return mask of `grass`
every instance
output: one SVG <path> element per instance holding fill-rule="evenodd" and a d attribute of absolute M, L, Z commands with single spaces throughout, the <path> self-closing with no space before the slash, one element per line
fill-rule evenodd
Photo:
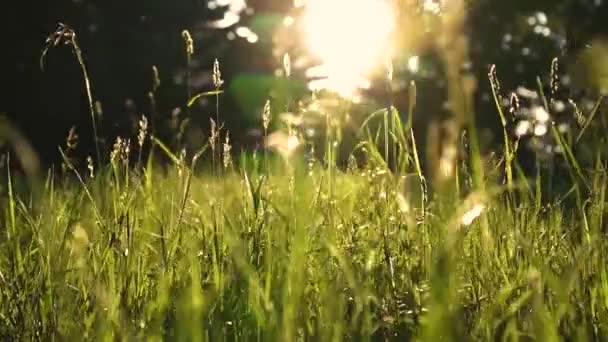
<path fill-rule="evenodd" d="M 4 233 L 0 242 L 0 331 L 3 339 L 77 339 L 130 340 L 134 339 L 221 340 L 464 340 L 521 339 L 558 340 L 559 336 L 580 340 L 599 339 L 607 335 L 608 305 L 607 241 L 603 222 L 607 176 L 601 165 L 586 175 L 594 190 L 580 198 L 581 205 L 549 205 L 536 201 L 536 194 L 486 183 L 485 190 L 474 191 L 447 202 L 439 193 L 427 204 L 420 195 L 418 174 L 395 174 L 384 166 L 344 170 L 309 167 L 297 157 L 261 172 L 264 161 L 242 156 L 239 167 L 225 169 L 221 177 L 194 174 L 189 164 L 174 156 L 175 164 L 163 169 L 150 162 L 142 169 L 130 168 L 127 160 L 119 158 L 92 179 L 70 167 L 79 180 L 50 173 L 44 186 L 31 198 L 17 196 L 9 173 L 3 200 Z"/>
<path fill-rule="evenodd" d="M 461 144 L 458 131 L 448 147 L 465 151 L 445 158 L 458 162 L 454 170 L 440 164 L 455 174 L 449 177 L 423 173 L 411 120 L 403 124 L 392 107 L 371 114 L 361 128 L 360 140 L 346 170 L 337 167 L 337 153 L 341 140 L 340 126 L 328 118 L 322 163 L 312 163 L 297 153 L 274 159 L 271 154 L 244 154 L 233 164 L 228 139 L 223 140 L 218 114 L 209 144 L 193 155 L 176 154 L 156 137 L 135 136 L 140 146 L 147 143 L 151 150 L 145 162 L 140 151 L 132 154 L 128 140 L 118 140 L 108 165 L 92 170 L 91 157 L 87 174 L 73 165 L 68 149 L 62 150 L 65 172 L 50 170 L 44 182 L 28 191 L 20 191 L 11 167 L 2 168 L 7 177 L 2 189 L 2 234 L 0 238 L 0 338 L 8 340 L 142 340 L 229 341 L 454 340 L 603 340 L 608 332 L 608 244 L 604 219 L 608 178 L 600 133 L 590 124 L 598 109 L 594 109 L 576 140 L 553 128 L 551 134 L 564 153 L 566 193 L 546 191 L 551 175 L 541 169 L 535 177 L 526 178 L 515 159 L 519 141 L 510 137 L 494 78 L 493 89 L 504 131 L 504 161 L 486 163 L 480 155 L 473 124 L 467 126 L 468 145 Z M 586 149 L 597 152 L 590 168 L 580 164 L 576 156 L 581 137 Z M 218 65 L 216 91 L 196 95 L 218 97 L 222 91 Z M 467 99 L 460 98 L 460 122 L 465 127 Z M 416 91 L 411 84 L 409 118 L 414 114 Z M 271 116 L 269 104 L 264 110 L 264 136 Z M 203 172 L 197 161 L 213 159 Z M 458 86 L 451 86 L 452 98 L 458 98 Z M 427 179 L 433 179 L 434 191 L 428 190 Z M 161 154 L 169 163 L 156 163 Z M 547 110 L 550 101 L 541 92 Z M 457 53 L 446 59 L 460 59 Z"/>

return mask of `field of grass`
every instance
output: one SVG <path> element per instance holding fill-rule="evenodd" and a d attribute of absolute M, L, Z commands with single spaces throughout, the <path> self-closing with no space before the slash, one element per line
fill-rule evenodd
<path fill-rule="evenodd" d="M 343 340 L 396 341 L 539 340 L 604 340 L 608 334 L 608 244 L 605 219 L 608 176 L 600 132 L 588 127 L 596 112 L 588 114 L 578 137 L 550 125 L 548 133 L 561 152 L 552 162 L 559 166 L 559 177 L 542 167 L 534 177 L 524 176 L 515 159 L 519 143 L 508 131 L 500 104 L 497 110 L 505 125 L 502 159 L 493 161 L 480 157 L 473 128 L 467 127 L 467 146 L 448 146 L 451 158 L 439 157 L 439 168 L 423 171 L 410 122 L 402 123 L 394 111 L 381 110 L 371 115 L 361 131 L 361 141 L 346 167 L 336 167 L 339 133 L 328 128 L 323 156 L 314 160 L 297 151 L 280 157 L 265 151 L 236 157 L 224 142 L 225 132 L 213 129 L 208 147 L 195 155 L 174 153 L 158 139 L 143 132 L 132 139 L 152 150 L 142 157 L 136 144 L 117 142 L 105 167 L 89 159 L 90 168 L 74 166 L 69 147 L 63 149 L 64 170 L 52 169 L 44 181 L 30 180 L 31 190 L 22 190 L 22 178 L 11 174 L 12 167 L 2 168 L 6 180 L 2 186 L 2 233 L 0 237 L 0 339 L 13 340 L 339 341 Z M 580 163 L 576 151 L 591 151 L 591 162 Z M 557 181 L 566 191 L 552 191 L 549 187 Z M 205 95 L 219 96 L 220 81 L 215 91 Z M 575 146 L 581 136 L 585 147 Z M 202 159 L 207 168 L 195 167 Z M 157 163 L 161 156 L 169 163 Z"/>
<path fill-rule="evenodd" d="M 51 173 L 31 196 L 18 195 L 9 171 L 3 198 L 3 231 L 0 243 L 0 333 L 3 339 L 206 340 L 283 340 L 493 340 L 558 340 L 560 336 L 576 340 L 603 339 L 608 333 L 608 248 L 604 221 L 607 175 L 599 158 L 596 168 L 573 178 L 571 191 L 557 200 L 541 198 L 541 182 L 509 187 L 483 179 L 476 187 L 472 176 L 461 171 L 458 184 L 428 193 L 415 166 L 415 158 L 409 158 L 412 173 L 392 171 L 381 162 L 381 153 L 370 139 L 365 146 L 367 165 L 343 170 L 293 157 L 265 168 L 267 154 L 243 157 L 234 164 L 217 165 L 214 172 L 195 172 L 194 162 L 172 155 L 157 139 L 155 154 L 167 153 L 175 162 L 164 168 L 150 161 L 144 168 L 131 165 L 119 145 L 111 163 L 92 176 L 74 169 L 66 156 L 66 173 Z M 471 158 L 464 158 L 459 170 L 466 170 Z M 211 149 L 198 156 L 210 159 Z"/>

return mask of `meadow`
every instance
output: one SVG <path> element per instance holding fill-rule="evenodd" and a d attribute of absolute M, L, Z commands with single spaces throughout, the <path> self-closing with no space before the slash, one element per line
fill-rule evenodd
<path fill-rule="evenodd" d="M 283 155 L 264 150 L 235 154 L 221 125 L 213 126 L 206 145 L 194 152 L 181 152 L 150 133 L 144 118 L 131 139 L 118 139 L 112 150 L 76 164 L 71 155 L 70 139 L 60 150 L 64 165 L 49 170 L 46 178 L 30 181 L 30 191 L 21 190 L 23 179 L 14 175 L 14 168 L 5 167 L 2 194 L 2 235 L 0 239 L 0 338 L 10 340 L 340 341 L 345 340 L 394 341 L 533 340 L 603 340 L 608 334 L 608 244 L 605 219 L 607 175 L 601 124 L 596 124 L 601 98 L 591 112 L 577 111 L 582 126 L 564 131 L 537 114 L 553 112 L 553 101 L 541 85 L 536 120 L 544 125 L 554 150 L 552 170 L 538 167 L 533 175 L 526 174 L 517 161 L 520 139 L 511 133 L 494 69 L 490 74 L 499 116 L 505 126 L 500 158 L 488 159 L 480 153 L 474 125 L 465 126 L 467 140 L 458 138 L 448 154 L 437 157 L 439 167 L 422 170 L 422 154 L 410 121 L 402 122 L 401 117 L 412 117 L 415 106 L 415 86 L 410 85 L 411 111 L 400 116 L 393 107 L 372 113 L 360 128 L 359 141 L 343 166 L 337 162 L 340 133 L 328 117 L 321 157 L 308 156 L 291 144 L 296 133 L 289 126 Z M 282 109 L 269 107 L 259 116 L 266 132 L 271 115 Z M 218 65 L 216 89 L 201 96 L 219 97 L 222 83 Z M 556 180 L 565 191 L 552 190 Z M 588 153 L 582 161 L 576 151 Z"/>

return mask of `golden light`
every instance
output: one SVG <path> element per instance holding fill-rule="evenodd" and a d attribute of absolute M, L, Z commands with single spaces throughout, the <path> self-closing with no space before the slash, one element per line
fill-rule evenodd
<path fill-rule="evenodd" d="M 305 5 L 304 25 L 306 44 L 313 54 L 321 60 L 322 64 L 309 70 L 308 75 L 312 77 L 324 77 L 311 83 L 311 89 L 330 89 L 346 97 L 351 97 L 355 95 L 357 89 L 369 87 L 369 82 L 366 77 L 371 70 L 378 65 L 384 63 L 389 39 L 395 23 L 393 9 L 385 0 L 308 0 Z"/>

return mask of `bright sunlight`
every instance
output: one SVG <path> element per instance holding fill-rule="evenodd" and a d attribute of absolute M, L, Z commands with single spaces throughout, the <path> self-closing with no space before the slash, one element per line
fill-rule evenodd
<path fill-rule="evenodd" d="M 315 78 L 322 78 L 311 82 L 312 89 L 327 89 L 332 90 L 345 97 L 353 97 L 357 89 L 370 86 L 366 76 L 374 67 L 383 62 L 389 38 L 394 26 L 394 15 L 391 7 L 385 0 L 307 0 L 304 21 L 306 43 L 313 54 L 321 60 L 322 64 L 309 70 L 308 75 Z"/>

